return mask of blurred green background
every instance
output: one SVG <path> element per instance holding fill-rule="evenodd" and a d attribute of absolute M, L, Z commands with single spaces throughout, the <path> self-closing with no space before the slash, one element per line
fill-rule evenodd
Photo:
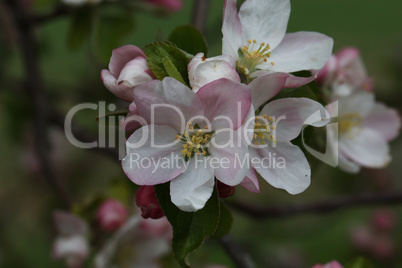
<path fill-rule="evenodd" d="M 62 263 L 51 259 L 51 246 L 55 233 L 51 218 L 51 211 L 61 208 L 61 204 L 38 173 L 37 162 L 32 152 L 32 113 L 26 104 L 31 101 L 19 93 L 23 79 L 23 69 L 18 49 L 3 26 L 0 50 L 0 147 L 2 153 L 0 157 L 1 182 L 0 191 L 0 267 L 63 267 Z M 343 263 L 359 255 L 366 255 L 378 268 L 402 267 L 402 227 L 402 206 L 390 207 L 396 213 L 398 226 L 392 235 L 396 247 L 393 256 L 386 259 L 360 252 L 350 243 L 351 228 L 358 225 L 367 225 L 371 214 L 377 207 L 343 209 L 329 214 L 319 215 L 302 215 L 284 219 L 256 220 L 234 211 L 233 237 L 252 255 L 258 267 L 309 267 L 314 264 L 336 259 Z M 401 111 L 402 107 L 402 19 L 400 15 L 402 4 L 401 0 L 293 0 L 288 32 L 301 31 L 318 31 L 334 38 L 336 51 L 345 46 L 355 46 L 360 49 L 369 74 L 375 78 L 377 99 Z M 65 113 L 77 103 L 105 101 L 124 107 L 102 84 L 99 74 L 102 68 L 106 68 L 112 51 L 107 49 L 111 44 L 116 45 L 134 44 L 140 47 L 157 40 L 160 36 L 167 37 L 176 26 L 190 23 L 194 1 L 184 0 L 184 10 L 162 17 L 146 12 L 135 12 L 128 16 L 134 16 L 134 28 L 121 40 L 112 40 L 107 33 L 113 32 L 113 27 L 120 27 L 119 23 L 111 23 L 100 37 L 93 36 L 79 48 L 72 50 L 66 45 L 71 20 L 66 16 L 42 24 L 35 31 L 40 44 L 40 63 L 50 101 L 59 109 Z M 401 172 L 402 138 L 391 142 L 393 160 L 386 171 L 365 170 L 358 175 L 352 176 L 323 164 L 314 170 L 312 183 L 308 190 L 298 196 L 292 196 L 263 182 L 260 194 L 251 194 L 242 189 L 238 188 L 234 199 L 260 206 L 296 204 L 304 202 L 317 202 L 339 196 L 367 192 L 379 192 L 402 189 Z M 73 147 L 58 129 L 52 129 L 51 134 L 53 145 L 52 159 L 58 178 L 77 202 L 106 189 L 112 180 L 127 181 L 118 161 L 95 153 Z M 206 36 L 211 57 L 221 53 L 221 32 L 223 0 L 212 0 L 207 19 Z M 207 264 L 221 264 L 234 267 L 216 241 L 207 241 L 202 248 L 191 256 L 194 267 L 203 267 Z M 90 111 L 77 114 L 77 120 L 95 134 L 98 126 L 96 112 Z M 55 2 L 48 0 L 38 0 L 34 2 L 36 12 L 47 13 L 54 7 Z M 116 11 L 112 7 L 103 9 L 98 13 L 111 14 Z"/>

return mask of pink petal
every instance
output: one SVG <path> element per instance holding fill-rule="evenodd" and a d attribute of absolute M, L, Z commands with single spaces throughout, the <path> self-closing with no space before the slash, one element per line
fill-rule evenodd
<path fill-rule="evenodd" d="M 138 114 L 148 122 L 159 125 L 168 125 L 176 129 L 178 133 L 184 133 L 184 129 L 189 119 L 195 116 L 202 116 L 203 114 L 204 106 L 195 93 L 178 81 L 170 77 L 166 77 L 163 81 L 155 80 L 145 84 L 138 85 L 134 91 L 134 98 L 138 110 Z M 151 117 L 154 108 L 154 118 Z"/>
<path fill-rule="evenodd" d="M 399 134 L 401 126 L 401 119 L 396 110 L 387 107 L 383 104 L 380 103 L 376 103 L 373 108 L 371 112 L 368 114 L 363 123 L 363 126 L 372 130 L 380 134 L 386 141 L 390 141 L 396 138 Z"/>
<path fill-rule="evenodd" d="M 213 122 L 213 129 L 225 128 L 229 127 L 236 130 L 241 126 L 248 113 L 251 106 L 251 91 L 248 86 L 225 79 L 219 79 L 204 86 L 196 93 L 205 106 L 205 111 L 204 116 L 212 122 Z M 223 119 L 215 120 L 218 117 L 224 117 Z"/>
<path fill-rule="evenodd" d="M 339 66 L 341 69 L 350 64 L 356 60 L 360 57 L 360 52 L 357 48 L 351 47 L 346 47 L 339 51 L 336 55 L 336 59 L 338 60 Z"/>
<path fill-rule="evenodd" d="M 331 56 L 325 65 L 319 72 L 316 81 L 318 82 L 316 83 L 323 84 L 327 82 L 325 81 L 332 81 L 332 79 L 333 79 L 338 66 L 338 62 L 336 56 L 332 55 Z"/>
<path fill-rule="evenodd" d="M 256 40 L 258 45 L 264 42 L 270 45 L 271 49 L 275 49 L 282 40 L 285 34 L 290 14 L 290 0 L 248 0 L 240 7 L 239 15 L 242 27 L 243 45 L 247 45 L 247 40 Z"/>
<path fill-rule="evenodd" d="M 109 69 L 111 73 L 114 77 L 118 77 L 121 71 L 127 63 L 135 58 L 140 56 L 146 58 L 146 56 L 143 51 L 139 48 L 135 46 L 131 45 L 127 45 L 123 46 L 113 50 L 109 65 Z"/>
<path fill-rule="evenodd" d="M 279 93 L 282 88 L 284 87 L 286 80 L 288 76 L 287 74 L 279 74 L 274 73 L 270 74 L 266 74 L 255 79 L 249 84 L 252 94 L 252 103 L 256 110 L 264 103 L 272 98 Z"/>
<path fill-rule="evenodd" d="M 111 74 L 109 70 L 105 69 L 101 71 L 101 78 L 106 88 L 116 96 L 125 101 L 130 102 L 133 100 L 133 88 L 122 85 L 124 84 L 118 85 L 116 78 Z"/>
<path fill-rule="evenodd" d="M 122 161 L 122 166 L 124 171 L 128 178 L 138 185 L 152 185 L 161 184 L 171 180 L 181 174 L 185 169 L 184 163 L 180 161 L 175 161 L 175 159 L 183 159 L 180 151 L 184 149 L 180 142 L 175 142 L 175 138 L 178 133 L 176 130 L 168 126 L 153 125 L 149 125 L 141 128 L 134 132 L 129 138 L 126 145 L 127 153 L 126 157 Z M 161 165 L 162 161 L 169 164 L 163 167 Z"/>
<path fill-rule="evenodd" d="M 222 28 L 223 38 L 223 48 L 222 55 L 229 55 L 238 60 L 238 50 L 242 44 L 242 28 L 239 16 L 237 12 L 237 0 L 226 0 L 225 2 L 223 16 L 223 24 Z"/>
<path fill-rule="evenodd" d="M 244 179 L 241 184 L 241 186 L 247 189 L 248 191 L 258 193 L 260 192 L 258 178 L 257 179 L 257 174 L 254 168 L 250 168 L 248 173 L 246 177 Z"/>

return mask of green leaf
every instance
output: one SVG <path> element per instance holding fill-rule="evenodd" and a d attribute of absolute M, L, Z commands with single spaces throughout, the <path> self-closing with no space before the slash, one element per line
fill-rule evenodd
<path fill-rule="evenodd" d="M 159 202 L 166 216 L 173 228 L 173 236 L 172 245 L 175 258 L 182 267 L 191 267 L 187 259 L 188 255 L 202 245 L 206 237 L 213 235 L 216 229 L 219 218 L 219 200 L 216 189 L 215 190 L 203 209 L 196 212 L 186 212 L 182 211 L 171 202 L 170 195 L 170 183 L 167 183 L 155 186 L 155 191 Z"/>
<path fill-rule="evenodd" d="M 145 46 L 144 51 L 147 57 L 147 61 L 152 71 L 158 80 L 162 80 L 169 75 L 169 74 L 162 60 L 168 58 L 176 69 L 183 79 L 186 85 L 189 84 L 187 71 L 188 59 L 185 54 L 172 43 L 166 41 L 161 43 L 153 43 Z M 172 71 L 171 69 L 168 71 Z"/>
<path fill-rule="evenodd" d="M 372 265 L 366 258 L 362 257 L 359 257 L 350 262 L 344 267 L 346 268 L 370 268 L 374 267 Z"/>
<path fill-rule="evenodd" d="M 91 33 L 92 28 L 94 19 L 94 12 L 92 8 L 87 6 L 85 6 L 75 10 L 71 17 L 70 26 L 67 39 L 67 44 L 70 49 L 74 50 L 80 48 L 83 44 L 89 37 Z"/>
<path fill-rule="evenodd" d="M 176 44 L 177 47 L 191 54 L 195 55 L 200 52 L 203 52 L 206 57 L 208 52 L 208 47 L 205 39 L 201 32 L 198 29 L 191 25 L 185 25 L 175 28 L 169 37 L 168 40 Z"/>
<path fill-rule="evenodd" d="M 230 229 L 231 229 L 233 221 L 233 219 L 232 215 L 230 211 L 221 199 L 220 204 L 220 213 L 218 226 L 213 236 L 213 238 L 218 239 L 229 233 Z"/>
<path fill-rule="evenodd" d="M 187 85 L 186 84 L 183 79 L 179 72 L 171 60 L 167 57 L 165 57 L 162 61 L 166 71 L 167 72 L 169 76 L 174 78 L 185 85 Z"/>

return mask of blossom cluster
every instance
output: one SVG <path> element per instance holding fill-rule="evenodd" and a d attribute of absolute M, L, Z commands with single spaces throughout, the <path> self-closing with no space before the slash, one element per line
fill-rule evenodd
<path fill-rule="evenodd" d="M 179 74 L 172 61 L 173 68 L 165 58 L 160 59 L 167 71 L 167 75 L 160 77 L 145 51 L 133 45 L 127 45 L 114 50 L 107 70 L 102 70 L 101 76 L 106 87 L 119 98 L 129 103 L 129 114 L 120 124 L 130 133 L 126 146 L 127 155 L 122 161 L 122 167 L 128 178 L 138 185 L 149 186 L 170 183 L 170 199 L 181 211 L 194 212 L 203 208 L 213 193 L 216 182 L 231 187 L 240 185 L 253 192 L 259 192 L 259 178 L 263 179 L 276 188 L 283 189 L 292 194 L 302 193 L 310 184 L 311 168 L 302 149 L 292 143 L 299 135 L 306 124 L 315 127 L 327 126 L 330 147 L 339 147 L 339 167 L 347 171 L 356 172 L 362 167 L 382 167 L 390 161 L 388 142 L 398 135 L 401 121 L 395 111 L 375 102 L 373 92 L 373 80 L 368 76 L 356 49 L 347 48 L 332 56 L 333 40 L 326 35 L 314 32 L 304 32 L 286 33 L 290 12 L 290 0 L 246 0 L 238 12 L 236 0 L 225 0 L 222 30 L 223 36 L 222 55 L 208 58 L 202 50 L 192 55 L 186 53 L 188 60 L 186 78 Z M 327 98 L 320 102 L 307 98 L 277 98 L 283 88 L 295 88 L 308 84 L 316 79 L 323 92 L 329 92 Z M 250 161 L 239 163 L 238 159 L 276 160 L 272 158 L 280 158 L 285 168 L 272 168 Z M 138 159 L 156 163 L 166 163 L 156 168 L 138 164 Z M 206 164 L 210 159 L 225 162 L 225 166 Z M 337 100 L 338 106 L 323 106 Z M 310 75 L 299 75 L 299 71 L 308 71 Z M 182 159 L 174 162 L 168 159 Z M 336 125 L 331 118 L 338 120 Z"/>

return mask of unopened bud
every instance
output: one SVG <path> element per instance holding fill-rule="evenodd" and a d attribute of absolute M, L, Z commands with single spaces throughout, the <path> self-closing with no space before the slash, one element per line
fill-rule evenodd
<path fill-rule="evenodd" d="M 224 198 L 226 198 L 234 195 L 235 193 L 235 187 L 233 186 L 229 186 L 219 181 L 217 181 L 217 185 L 218 193 L 219 197 Z"/>
<path fill-rule="evenodd" d="M 128 215 L 127 209 L 118 201 L 114 199 L 109 199 L 104 201 L 99 208 L 97 215 L 98 220 L 101 228 L 106 231 L 113 231 L 118 229 L 124 224 L 127 219 Z"/>
<path fill-rule="evenodd" d="M 139 208 L 140 208 L 142 213 L 141 216 L 146 219 L 148 218 L 157 219 L 161 218 L 165 215 L 157 199 L 153 186 L 142 186 L 137 190 L 136 197 L 136 203 Z"/>

